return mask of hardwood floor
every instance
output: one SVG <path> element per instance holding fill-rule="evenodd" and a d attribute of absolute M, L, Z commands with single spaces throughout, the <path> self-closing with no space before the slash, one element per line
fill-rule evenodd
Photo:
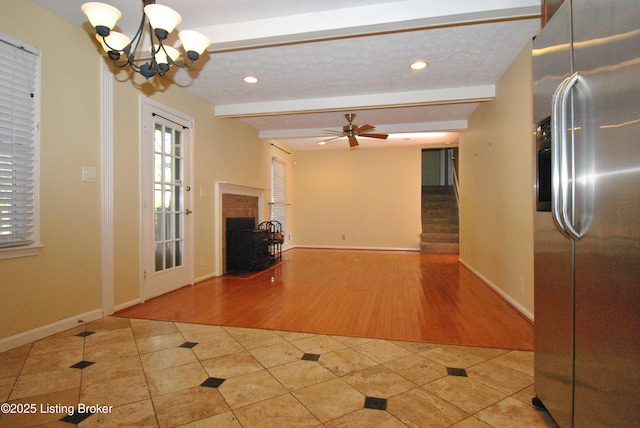
<path fill-rule="evenodd" d="M 459 262 L 457 254 L 429 254 L 413 252 L 306 249 L 294 249 L 284 253 L 282 262 L 264 271 L 243 277 L 218 277 L 186 287 L 118 312 L 117 316 L 243 327 L 247 327 L 326 334 L 526 350 L 533 350 L 533 325 Z"/>

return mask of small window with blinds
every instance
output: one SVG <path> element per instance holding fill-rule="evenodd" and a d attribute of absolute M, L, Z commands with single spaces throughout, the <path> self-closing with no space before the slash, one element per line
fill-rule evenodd
<path fill-rule="evenodd" d="M 272 157 L 271 180 L 271 220 L 277 221 L 281 224 L 283 233 L 286 233 L 287 229 L 286 222 L 286 209 L 287 203 L 286 184 L 286 163 L 274 156 Z"/>
<path fill-rule="evenodd" d="M 39 135 L 38 131 L 39 113 L 39 82 L 40 58 L 39 51 L 0 33 L 0 258 L 7 258 L 34 255 L 38 254 L 39 242 L 39 226 L 38 198 L 39 177 Z"/>

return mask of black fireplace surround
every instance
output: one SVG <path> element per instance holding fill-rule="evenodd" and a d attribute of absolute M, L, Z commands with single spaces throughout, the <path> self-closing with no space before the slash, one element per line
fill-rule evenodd
<path fill-rule="evenodd" d="M 256 227 L 256 220 L 252 217 L 226 218 L 226 272 L 230 274 L 241 274 L 263 270 L 275 263 L 275 259 L 270 247 L 270 232 L 269 230 Z"/>

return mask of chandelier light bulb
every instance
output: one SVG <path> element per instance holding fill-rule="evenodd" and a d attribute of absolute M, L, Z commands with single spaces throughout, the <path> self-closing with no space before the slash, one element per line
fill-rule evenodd
<path fill-rule="evenodd" d="M 211 43 L 208 37 L 198 32 L 190 30 L 184 30 L 179 32 L 179 37 L 182 43 L 184 49 L 188 55 L 191 60 L 196 60 L 206 49 Z M 192 55 L 192 53 L 198 54 L 196 55 Z M 195 56 L 193 59 L 192 56 Z"/>
<path fill-rule="evenodd" d="M 109 35 L 105 37 L 103 37 L 96 33 L 96 38 L 100 43 L 105 51 L 105 52 L 109 53 L 115 51 L 123 51 L 130 43 L 130 39 L 125 35 L 121 33 L 115 31 L 111 31 Z"/>
<path fill-rule="evenodd" d="M 181 16 L 175 11 L 169 7 L 156 4 L 149 4 L 144 7 L 144 13 L 147 17 L 151 26 L 155 31 L 159 39 L 164 39 L 174 30 L 176 26 L 180 24 L 182 20 Z"/>
<path fill-rule="evenodd" d="M 109 34 L 110 30 L 114 28 L 116 23 L 122 15 L 118 9 L 110 5 L 98 2 L 87 2 L 82 5 L 81 9 L 87 17 L 92 25 L 100 35 L 105 36 Z"/>

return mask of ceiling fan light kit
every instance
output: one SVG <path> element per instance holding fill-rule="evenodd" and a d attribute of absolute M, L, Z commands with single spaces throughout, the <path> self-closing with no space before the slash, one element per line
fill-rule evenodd
<path fill-rule="evenodd" d="M 368 132 L 374 130 L 375 126 L 367 124 L 359 126 L 352 123 L 356 116 L 354 113 L 348 113 L 344 115 L 348 122 L 348 124 L 342 127 L 342 132 L 333 130 L 324 130 L 324 132 L 334 134 L 340 134 L 335 137 L 317 143 L 322 145 L 332 140 L 347 137 L 349 142 L 350 148 L 354 149 L 358 147 L 359 143 L 356 137 L 363 137 L 381 139 L 387 139 L 389 134 L 377 133 L 373 134 Z"/>
<path fill-rule="evenodd" d="M 143 13 L 139 27 L 133 39 L 113 30 L 122 13 L 116 8 L 110 5 L 98 2 L 88 2 L 83 4 L 81 8 L 96 31 L 96 38 L 116 67 L 121 68 L 128 66 L 135 72 L 141 74 L 147 79 L 156 75 L 163 76 L 173 65 L 182 68 L 188 68 L 195 62 L 211 43 L 205 35 L 191 30 L 180 31 L 178 35 L 186 54 L 187 60 L 180 60 L 180 54 L 178 50 L 162 43 L 168 36 L 182 21 L 181 16 L 174 10 L 166 6 L 155 4 L 155 0 L 142 0 L 143 6 Z M 140 59 L 136 58 L 145 29 L 145 23 L 148 30 L 151 43 L 149 61 L 139 65 Z"/>

